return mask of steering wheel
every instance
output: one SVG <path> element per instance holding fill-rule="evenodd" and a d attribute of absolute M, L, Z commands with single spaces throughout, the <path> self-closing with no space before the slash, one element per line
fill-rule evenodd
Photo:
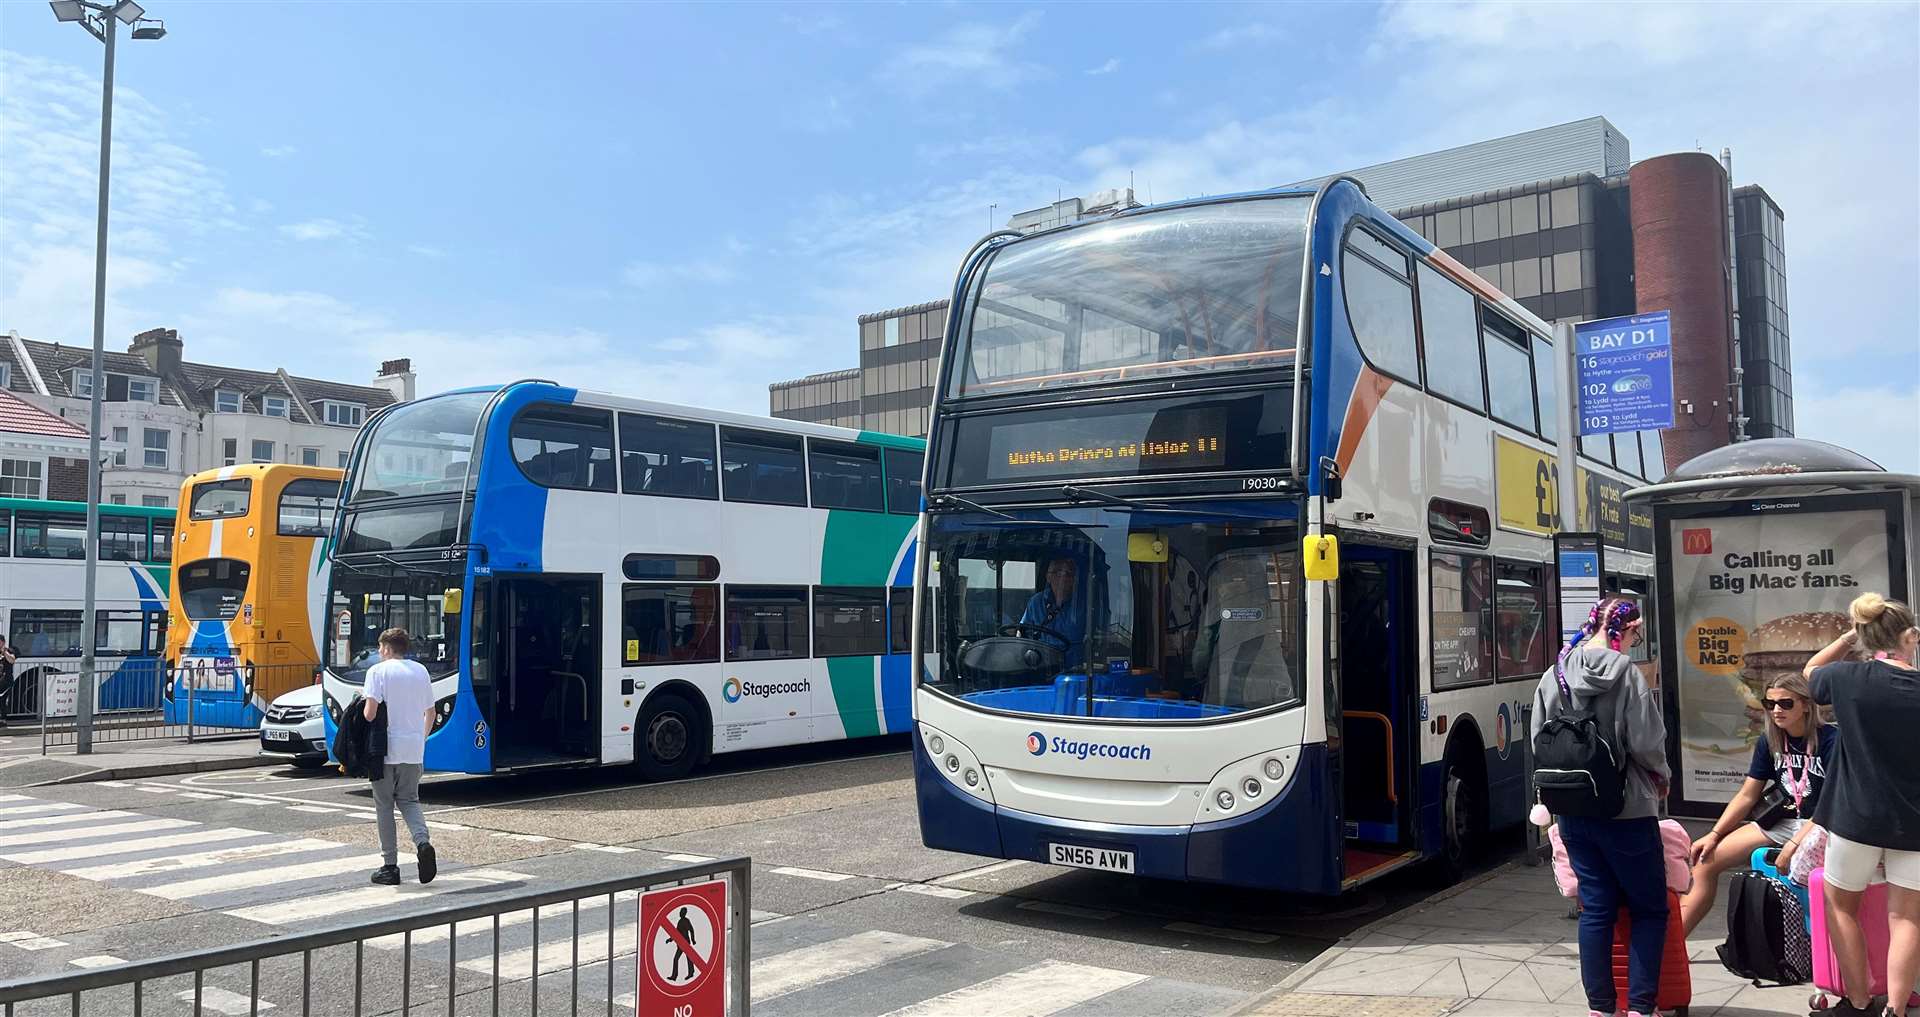
<path fill-rule="evenodd" d="M 1062 644 L 1069 644 L 1073 641 L 1064 634 L 1047 626 L 1033 623 L 1018 622 L 1001 626 L 998 631 L 1000 635 L 1029 639 L 1036 639 L 1049 636 Z"/>

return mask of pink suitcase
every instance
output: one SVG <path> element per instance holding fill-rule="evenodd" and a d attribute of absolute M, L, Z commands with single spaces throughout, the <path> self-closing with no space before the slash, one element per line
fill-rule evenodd
<path fill-rule="evenodd" d="M 1866 944 L 1872 984 L 1870 991 L 1875 995 L 1883 995 L 1887 988 L 1887 965 L 1889 938 L 1887 892 L 1885 883 L 1874 883 L 1864 892 L 1859 917 Z M 1815 868 L 1810 876 L 1813 968 L 1813 981 L 1816 988 L 1824 993 L 1843 995 L 1845 991 L 1839 960 L 1830 945 L 1824 901 L 1824 868 Z M 1816 996 L 1812 1004 L 1817 1010 L 1828 1006 L 1825 996 Z M 1920 1005 L 1920 992 L 1916 992 L 1909 1003 L 1910 1007 Z"/>

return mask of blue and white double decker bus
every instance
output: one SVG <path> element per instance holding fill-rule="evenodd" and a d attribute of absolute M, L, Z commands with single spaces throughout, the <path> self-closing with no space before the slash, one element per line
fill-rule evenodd
<path fill-rule="evenodd" d="M 1556 451 L 1568 396 L 1557 379 L 1550 327 L 1368 200 L 1359 184 L 1342 178 L 1318 190 L 1275 191 L 1140 208 L 1027 236 L 994 234 L 968 254 L 956 281 L 935 407 L 916 594 L 927 616 L 916 651 L 916 783 L 924 843 L 945 850 L 1158 877 L 1332 894 L 1429 857 L 1461 866 L 1490 830 L 1519 823 L 1525 812 L 1521 713 L 1559 640 L 1553 546 L 1564 491 L 1611 545 L 1609 587 L 1647 594 L 1651 522 L 1625 513 L 1621 495 L 1660 458 L 1654 434 L 1604 435 L 1582 442 L 1566 477 Z M 1335 579 L 1307 581 L 1302 539 L 1337 536 Z"/>
<path fill-rule="evenodd" d="M 601 395 L 536 380 L 448 393 L 385 409 L 363 429 L 346 475 L 329 580 L 324 679 L 329 736 L 377 658 L 379 632 L 400 625 L 414 637 L 413 654 L 433 675 L 438 706 L 425 757 L 428 769 L 473 773 L 633 762 L 646 778 L 677 777 L 715 753 L 908 731 L 910 724 L 909 628 L 910 576 L 924 444 L 916 439 Z"/>

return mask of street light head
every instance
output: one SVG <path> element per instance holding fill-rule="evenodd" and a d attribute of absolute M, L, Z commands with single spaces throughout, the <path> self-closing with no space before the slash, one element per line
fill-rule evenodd
<path fill-rule="evenodd" d="M 165 37 L 167 33 L 164 22 L 158 19 L 143 19 L 135 25 L 131 35 L 134 40 L 157 40 Z"/>
<path fill-rule="evenodd" d="M 50 6 L 58 21 L 64 23 L 82 21 L 86 15 L 86 10 L 81 0 L 51 0 Z"/>
<path fill-rule="evenodd" d="M 123 24 L 132 25 L 144 15 L 144 8 L 133 0 L 121 0 L 113 9 L 113 13 Z"/>

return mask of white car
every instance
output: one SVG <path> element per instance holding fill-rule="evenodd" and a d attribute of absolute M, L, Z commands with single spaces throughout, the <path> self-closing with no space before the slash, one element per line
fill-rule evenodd
<path fill-rule="evenodd" d="M 321 686 L 316 684 L 301 687 L 280 696 L 269 707 L 260 729 L 262 752 L 291 755 L 294 765 L 304 768 L 317 768 L 327 763 L 328 751 L 325 741 L 323 695 Z"/>

